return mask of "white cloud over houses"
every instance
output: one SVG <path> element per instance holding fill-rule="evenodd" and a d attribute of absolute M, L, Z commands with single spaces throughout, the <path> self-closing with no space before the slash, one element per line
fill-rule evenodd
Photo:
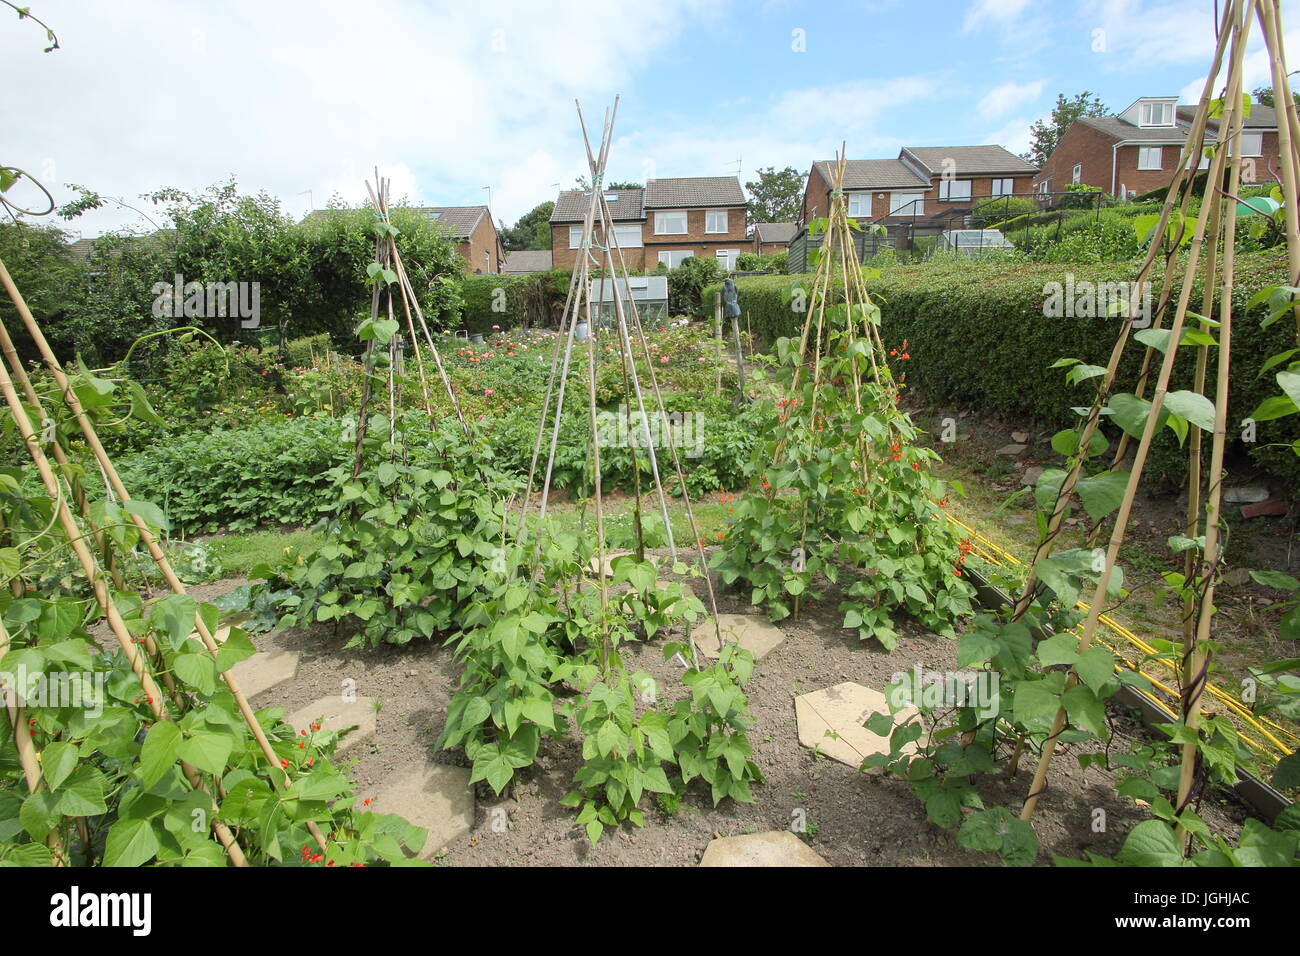
<path fill-rule="evenodd" d="M 1010 82 L 1001 84 L 989 90 L 980 101 L 978 108 L 982 116 L 988 119 L 998 119 L 1014 109 L 1024 107 L 1038 99 L 1047 83 L 1043 79 L 1026 83 Z"/>

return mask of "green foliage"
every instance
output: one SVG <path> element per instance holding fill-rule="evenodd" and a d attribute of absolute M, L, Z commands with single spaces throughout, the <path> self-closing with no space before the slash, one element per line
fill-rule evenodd
<path fill-rule="evenodd" d="M 751 223 L 792 222 L 800 218 L 805 174 L 791 166 L 777 171 L 774 167 L 758 168 L 758 181 L 745 183 L 745 187 L 751 197 L 748 203 L 748 218 Z"/>
<path fill-rule="evenodd" d="M 1030 126 L 1031 138 L 1030 150 L 1022 157 L 1036 166 L 1043 166 L 1068 128 L 1080 117 L 1096 117 L 1108 115 L 1108 110 L 1098 97 L 1087 90 L 1068 98 L 1063 94 L 1058 94 L 1056 102 L 1048 120 L 1037 120 Z"/>
<path fill-rule="evenodd" d="M 557 324 L 568 290 L 571 274 L 569 270 L 557 269 L 549 272 L 520 275 L 491 275 L 463 276 L 460 285 L 460 293 L 463 303 L 459 327 L 471 333 L 488 334 L 496 329 L 506 331 L 517 328 L 544 328 Z"/>
<path fill-rule="evenodd" d="M 551 235 L 549 220 L 554 208 L 554 201 L 544 201 L 520 217 L 513 227 L 507 228 L 503 226 L 498 230 L 505 251 L 551 249 Z"/>
<path fill-rule="evenodd" d="M 1048 283 L 1063 283 L 1068 271 L 1075 284 L 1130 281 L 1135 271 L 1129 264 L 1060 265 L 995 262 L 934 263 L 885 267 L 869 288 L 882 309 L 882 335 L 887 343 L 909 342 L 913 359 L 908 366 L 907 385 L 926 400 L 967 407 L 986 413 L 1050 421 L 1091 400 L 1090 384 L 1076 386 L 1045 372 L 1051 357 L 1072 356 L 1087 364 L 1106 365 L 1120 321 L 1107 316 L 1049 318 L 1043 315 Z M 1240 436 L 1239 423 L 1278 390 L 1269 375 L 1260 374 L 1268 357 L 1294 346 L 1294 329 L 1281 322 L 1260 328 L 1269 308 L 1265 302 L 1249 304 L 1256 293 L 1286 280 L 1285 258 L 1274 251 L 1238 255 L 1233 299 L 1234 373 L 1228 416 L 1231 440 Z M 758 339 L 768 341 L 795 334 L 802 321 L 792 289 L 811 289 L 811 276 L 743 277 L 737 280 L 741 305 Z M 1300 421 L 1293 417 L 1258 423 L 1258 442 L 1244 447 L 1265 471 L 1295 485 L 1300 479 L 1300 467 L 1289 445 L 1300 437 Z M 1161 435 L 1153 452 L 1164 455 L 1155 472 L 1176 478 L 1182 465 L 1173 434 Z M 1170 390 L 1184 389 L 1191 380 L 1193 358 L 1188 349 L 1176 364 Z M 1118 383 L 1136 382 L 1142 350 L 1130 350 L 1120 366 Z M 1158 291 L 1163 275 L 1158 264 L 1150 283 Z M 1192 302 L 1201 301 L 1200 278 L 1195 279 Z M 704 290 L 707 299 L 716 286 Z"/>

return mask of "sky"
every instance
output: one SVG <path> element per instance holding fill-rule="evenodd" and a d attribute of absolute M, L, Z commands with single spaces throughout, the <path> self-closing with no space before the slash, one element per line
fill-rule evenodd
<path fill-rule="evenodd" d="M 46 54 L 43 31 L 0 7 L 0 110 L 4 164 L 29 170 L 65 202 L 72 182 L 142 207 L 141 194 L 168 186 L 194 192 L 234 176 L 242 192 L 267 191 L 296 219 L 336 195 L 358 204 L 374 166 L 392 180 L 392 195 L 420 205 L 490 205 L 496 218 L 508 224 L 588 171 L 574 103 L 579 100 L 594 138 L 615 95 L 620 96 L 608 181 L 739 174 L 743 185 L 763 166 L 807 168 L 846 144 L 850 159 L 893 157 L 901 146 L 1000 144 L 1018 154 L 1028 148 L 1030 123 L 1049 114 L 1057 94 L 1091 90 L 1114 112 L 1146 94 L 1197 100 L 1213 50 L 1213 0 L 870 0 L 806 3 L 789 0 L 656 0 L 648 2 L 470 0 L 222 0 L 29 0 L 30 9 L 54 28 L 62 48 Z M 76 237 L 145 225 L 135 213 L 112 204 L 65 225 Z M 1289 64 L 1300 64 L 1300 1 L 1283 3 Z M 1245 86 L 1270 85 L 1256 26 Z"/>

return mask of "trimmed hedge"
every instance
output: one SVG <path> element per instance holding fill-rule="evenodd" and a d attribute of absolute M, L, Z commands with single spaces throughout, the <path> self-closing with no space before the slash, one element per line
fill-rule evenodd
<path fill-rule="evenodd" d="M 546 272 L 517 275 L 499 274 L 463 276 L 460 281 L 460 296 L 463 301 L 460 328 L 476 333 L 488 334 L 496 324 L 503 331 L 522 326 L 546 327 L 559 318 L 568 290 L 571 274 L 569 270 L 557 269 Z"/>
<path fill-rule="evenodd" d="M 882 336 L 888 346 L 908 341 L 911 360 L 903 366 L 909 387 L 927 401 L 968 407 L 977 411 L 1040 420 L 1066 427 L 1074 419 L 1070 407 L 1089 404 L 1096 379 L 1069 387 L 1062 369 L 1048 369 L 1057 358 L 1072 357 L 1089 364 L 1106 365 L 1118 331 L 1119 318 L 1044 318 L 1045 283 L 1063 282 L 1069 272 L 1077 283 L 1130 281 L 1137 270 L 1133 263 L 1082 265 L 999 262 L 935 262 L 910 265 L 886 265 L 868 289 L 882 310 Z M 1233 299 L 1232 374 L 1229 414 L 1231 438 L 1240 435 L 1239 423 L 1265 398 L 1280 393 L 1272 374 L 1258 376 L 1266 357 L 1296 345 L 1295 325 L 1286 318 L 1262 330 L 1263 307 L 1247 310 L 1246 303 L 1257 290 L 1286 280 L 1286 259 L 1278 250 L 1238 255 Z M 741 305 L 756 336 L 767 343 L 800 332 L 802 315 L 791 310 L 791 288 L 812 286 L 812 276 L 743 277 L 737 280 Z M 1286 445 L 1300 438 L 1300 415 L 1258 424 L 1258 441 L 1248 449 L 1265 471 L 1282 478 L 1293 488 L 1300 484 L 1300 461 Z M 1117 380 L 1117 391 L 1131 391 L 1136 380 L 1144 347 L 1129 347 Z M 1191 387 L 1194 350 L 1182 348 L 1170 390 Z M 1176 442 L 1159 450 L 1164 474 L 1178 475 Z M 1157 296 L 1164 269 L 1158 267 L 1153 276 L 1153 299 Z M 1201 297 L 1199 278 L 1190 299 L 1198 309 Z M 717 286 L 703 293 L 707 302 Z"/>

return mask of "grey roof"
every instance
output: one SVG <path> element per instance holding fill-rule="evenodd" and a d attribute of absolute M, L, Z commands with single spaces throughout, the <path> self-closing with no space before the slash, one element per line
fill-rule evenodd
<path fill-rule="evenodd" d="M 88 261 L 93 251 L 95 243 L 95 239 L 85 238 L 81 238 L 76 240 L 69 245 L 69 249 L 73 257 L 83 262 Z"/>
<path fill-rule="evenodd" d="M 904 147 L 900 154 L 900 160 L 904 153 L 918 162 L 935 176 L 942 173 L 948 160 L 955 164 L 954 174 L 1034 173 L 1038 171 L 1035 166 L 998 145 L 976 145 L 969 146 Z"/>
<path fill-rule="evenodd" d="M 552 268 L 552 252 L 548 250 L 521 250 L 507 253 L 503 270 L 505 273 L 520 274 L 548 271 Z"/>
<path fill-rule="evenodd" d="M 915 187 L 928 188 L 930 184 L 898 159 L 874 159 L 870 160 L 846 160 L 843 188 L 848 189 L 878 189 Z M 835 161 L 820 161 L 815 164 L 828 185 L 834 186 Z"/>
<path fill-rule="evenodd" d="M 792 222 L 782 222 L 778 223 L 757 223 L 754 227 L 759 243 L 788 242 L 793 239 L 797 231 L 797 225 Z"/>
<path fill-rule="evenodd" d="M 1186 138 L 1186 131 L 1177 127 L 1141 127 L 1114 116 L 1103 117 L 1080 117 L 1077 121 L 1090 126 L 1117 139 L 1123 140 L 1167 143 L 1171 142 L 1182 143 Z"/>
<path fill-rule="evenodd" d="M 718 207 L 745 205 L 745 199 L 738 178 L 734 176 L 720 176 L 647 180 L 645 208 Z"/>
<path fill-rule="evenodd" d="M 461 239 L 468 238 L 483 217 L 489 214 L 488 206 L 483 205 L 471 206 L 441 207 L 417 207 L 412 210 L 432 217 L 436 214 L 434 221 L 445 229 L 454 238 Z"/>
<path fill-rule="evenodd" d="M 468 238 L 483 216 L 490 214 L 486 205 L 473 206 L 443 207 L 392 207 L 391 211 L 405 209 L 428 216 L 434 213 L 438 214 L 434 220 L 446 230 L 452 238 L 461 239 Z M 358 210 L 335 208 L 314 210 L 304 217 L 304 221 L 321 219 L 333 212 L 354 212 Z"/>
<path fill-rule="evenodd" d="M 591 192 L 582 190 L 566 190 L 560 192 L 549 221 L 553 223 L 583 222 L 590 207 Z M 608 200 L 609 209 L 614 221 L 639 220 L 644 218 L 644 189 L 607 189 L 607 195 L 617 196 L 617 200 Z"/>
<path fill-rule="evenodd" d="M 1252 103 L 1250 115 L 1244 118 L 1243 128 L 1252 129 L 1264 129 L 1273 130 L 1277 129 L 1277 113 L 1275 108 L 1258 103 Z M 1191 106 L 1179 106 L 1176 110 L 1178 120 L 1190 123 L 1194 120 L 1198 108 Z M 1208 122 L 1210 128 L 1218 130 L 1218 119 L 1211 118 Z"/>

